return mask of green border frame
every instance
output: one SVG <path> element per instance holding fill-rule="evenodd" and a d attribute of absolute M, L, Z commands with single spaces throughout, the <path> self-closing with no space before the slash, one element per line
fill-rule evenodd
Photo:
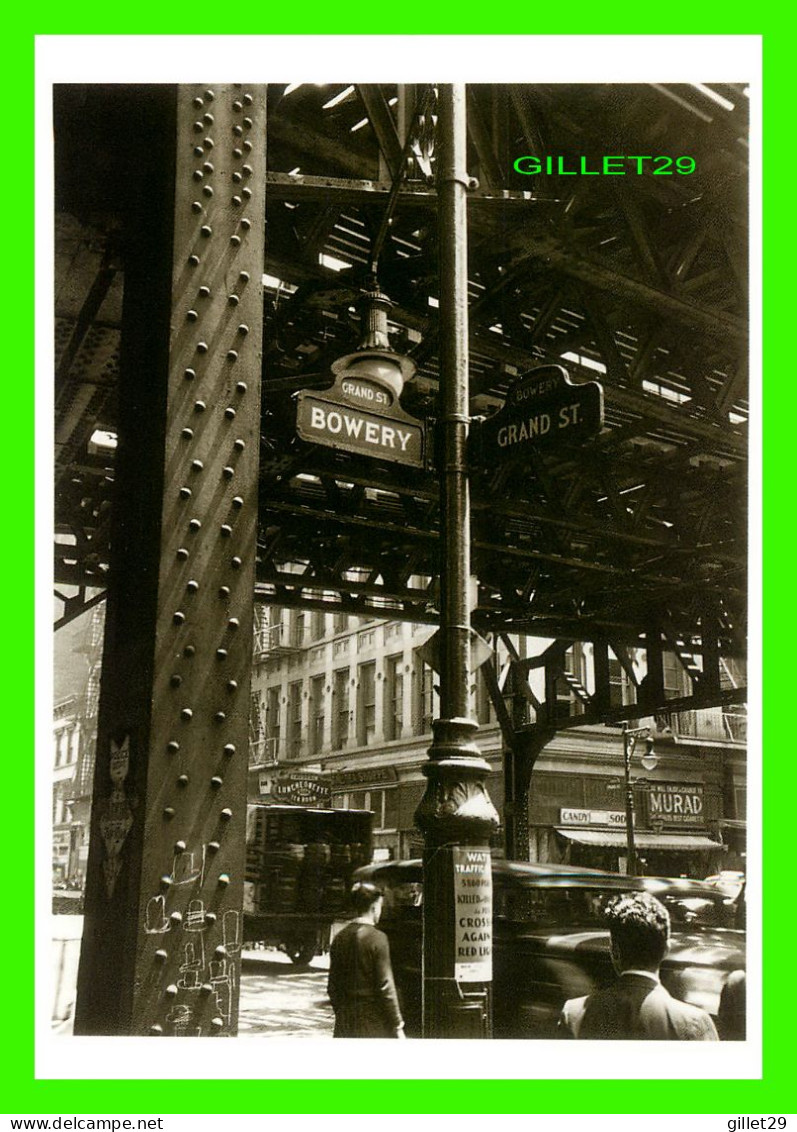
<path fill-rule="evenodd" d="M 6 17 L 6 87 L 22 111 L 9 104 L 6 131 L 9 142 L 3 192 L 11 239 L 2 285 L 8 318 L 6 340 L 16 363 L 7 367 L 4 389 L 9 401 L 2 459 L 7 533 L 2 561 L 8 606 L 6 685 L 18 710 L 6 713 L 12 736 L 6 747 L 7 907 L 13 899 L 14 915 L 7 918 L 7 968 L 15 977 L 5 989 L 3 1040 L 6 1047 L 3 1108 L 17 1114 L 204 1113 L 345 1114 L 362 1107 L 347 1080 L 270 1081 L 252 1089 L 212 1080 L 191 1082 L 190 1090 L 169 1081 L 65 1081 L 33 1079 L 33 734 L 34 652 L 32 640 L 33 582 L 33 471 L 33 197 L 24 187 L 33 164 L 34 130 L 33 97 L 35 36 L 42 34 L 477 34 L 762 35 L 764 64 L 764 142 L 765 360 L 771 360 L 766 400 L 763 510 L 766 583 L 763 605 L 766 690 L 763 736 L 773 740 L 764 769 L 764 1064 L 762 1080 L 603 1081 L 534 1079 L 533 1043 L 529 1046 L 528 1079 L 469 1082 L 429 1080 L 372 1082 L 365 1102 L 369 1112 L 533 1114 L 671 1113 L 784 1114 L 794 1108 L 792 1033 L 785 1025 L 785 1000 L 792 990 L 792 943 L 784 910 L 794 905 L 787 872 L 793 818 L 787 766 L 789 739 L 776 706 L 787 701 L 788 565 L 778 543 L 788 524 L 792 482 L 784 455 L 791 436 L 790 410 L 783 397 L 791 362 L 784 338 L 791 323 L 784 306 L 794 291 L 785 255 L 794 218 L 786 214 L 786 195 L 791 193 L 792 138 L 786 120 L 793 107 L 784 87 L 794 43 L 785 18 L 772 4 L 757 5 L 752 16 L 734 2 L 718 9 L 681 3 L 640 15 L 639 4 L 621 0 L 606 11 L 580 0 L 562 11 L 512 0 L 497 7 L 407 0 L 397 9 L 354 2 L 342 7 L 323 0 L 301 0 L 301 8 L 242 11 L 239 27 L 220 27 L 210 14 L 180 0 L 170 5 L 140 0 L 132 12 L 85 3 L 78 10 L 41 4 Z M 705 70 L 712 79 L 710 55 Z"/>

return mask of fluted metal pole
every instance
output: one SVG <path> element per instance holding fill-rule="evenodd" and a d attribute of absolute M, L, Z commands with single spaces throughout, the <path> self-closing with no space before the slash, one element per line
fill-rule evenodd
<path fill-rule="evenodd" d="M 466 113 L 464 84 L 440 86 L 438 188 L 439 214 L 441 414 L 438 439 L 441 485 L 440 718 L 433 722 L 433 741 L 426 767 L 427 787 L 415 818 L 425 837 L 424 864 L 423 1037 L 483 1038 L 492 1036 L 490 995 L 492 903 L 489 838 L 499 821 L 483 782 L 490 768 L 474 742 L 477 724 L 469 718 L 470 623 L 469 603 L 470 549 L 469 489 L 467 460 L 468 414 L 468 374 Z"/>

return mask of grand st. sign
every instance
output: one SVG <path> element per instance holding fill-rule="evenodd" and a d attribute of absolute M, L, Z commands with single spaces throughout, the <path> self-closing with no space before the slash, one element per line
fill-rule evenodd
<path fill-rule="evenodd" d="M 572 383 L 565 369 L 558 365 L 546 365 L 532 370 L 510 388 L 504 406 L 492 417 L 483 422 L 480 430 L 482 459 L 487 460 L 510 458 L 524 454 L 528 447 L 555 443 L 581 442 L 597 434 L 603 425 L 603 391 L 599 382 Z"/>
<path fill-rule="evenodd" d="M 297 434 L 305 441 L 422 468 L 425 460 L 425 432 L 423 423 L 404 412 L 390 388 L 376 381 L 339 375 L 334 386 L 317 394 L 308 390 L 299 393 L 297 399 Z"/>

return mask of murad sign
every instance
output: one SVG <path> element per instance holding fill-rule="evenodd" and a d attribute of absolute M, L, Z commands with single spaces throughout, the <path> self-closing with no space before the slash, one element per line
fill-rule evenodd
<path fill-rule="evenodd" d="M 648 792 L 648 812 L 649 820 L 674 825 L 704 825 L 706 821 L 704 809 L 704 798 L 703 785 L 698 783 L 681 784 L 677 783 L 655 783 L 650 786 Z"/>
<path fill-rule="evenodd" d="M 484 459 L 509 458 L 524 454 L 528 448 L 559 442 L 581 442 L 597 434 L 603 425 L 603 388 L 597 381 L 573 385 L 565 368 L 558 365 L 545 365 L 537 368 L 524 375 L 508 392 L 505 404 L 494 416 L 484 421 L 481 427 L 482 453 Z"/>

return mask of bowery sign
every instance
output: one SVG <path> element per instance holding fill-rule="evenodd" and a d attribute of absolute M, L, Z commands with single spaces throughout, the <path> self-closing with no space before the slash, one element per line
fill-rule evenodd
<path fill-rule="evenodd" d="M 299 392 L 297 400 L 297 433 L 302 440 L 372 457 L 418 467 L 424 467 L 425 451 L 425 432 L 423 423 L 410 416 L 400 406 L 392 390 L 386 385 L 361 378 L 356 380 L 340 375 L 332 387 L 317 394 L 308 390 Z"/>

